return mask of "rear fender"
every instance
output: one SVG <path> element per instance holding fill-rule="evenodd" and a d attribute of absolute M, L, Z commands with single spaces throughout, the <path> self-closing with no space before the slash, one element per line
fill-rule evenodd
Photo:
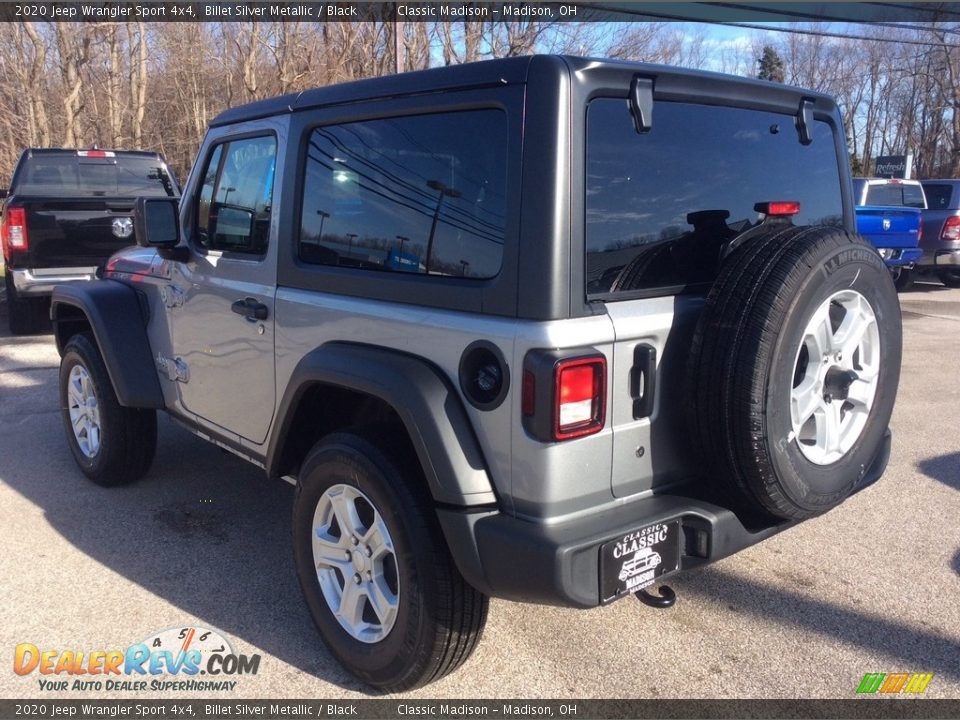
<path fill-rule="evenodd" d="M 308 390 L 319 384 L 352 390 L 382 400 L 394 410 L 404 425 L 416 452 L 434 500 L 439 503 L 461 506 L 490 505 L 496 500 L 483 456 L 472 426 L 459 397 L 451 384 L 438 369 L 425 360 L 399 352 L 355 344 L 334 342 L 321 346 L 302 358 L 293 372 L 283 397 L 278 415 L 280 420 L 271 436 L 268 448 L 267 466 L 270 477 L 278 476 L 284 443 L 299 404 Z"/>

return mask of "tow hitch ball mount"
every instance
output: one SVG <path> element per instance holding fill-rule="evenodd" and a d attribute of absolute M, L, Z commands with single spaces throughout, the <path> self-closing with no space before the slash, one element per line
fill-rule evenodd
<path fill-rule="evenodd" d="M 674 590 L 667 585 L 663 585 L 658 588 L 659 595 L 653 595 L 646 589 L 639 590 L 633 594 L 640 602 L 650 607 L 660 609 L 666 609 L 672 607 L 675 603 L 677 598 Z"/>

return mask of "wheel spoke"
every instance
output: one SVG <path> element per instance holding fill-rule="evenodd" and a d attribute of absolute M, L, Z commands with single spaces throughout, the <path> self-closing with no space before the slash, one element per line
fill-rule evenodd
<path fill-rule="evenodd" d="M 346 485 L 343 491 L 331 495 L 330 499 L 333 511 L 340 529 L 341 535 L 346 540 L 349 535 L 357 536 L 362 534 L 362 524 L 356 509 L 354 498 L 346 496 Z"/>
<path fill-rule="evenodd" d="M 819 392 L 819 384 L 816 377 L 808 377 L 796 388 L 792 390 L 791 405 L 791 418 L 794 432 L 798 433 L 800 429 L 807 422 L 810 417 L 822 404 L 822 399 Z"/>
<path fill-rule="evenodd" d="M 829 315 L 829 303 L 818 310 L 808 325 L 806 341 L 808 345 L 811 361 L 819 363 L 821 358 L 833 350 L 833 335 Z"/>
<path fill-rule="evenodd" d="M 345 548 L 340 542 L 328 536 L 325 530 L 315 529 L 313 541 L 313 553 L 315 564 L 318 569 L 322 567 L 333 567 L 340 568 L 344 575 L 348 577 L 350 563 L 345 554 Z"/>
<path fill-rule="evenodd" d="M 88 419 L 86 413 L 82 411 L 78 411 L 74 415 L 74 411 L 71 411 L 71 419 L 73 428 L 75 433 L 78 437 L 83 432 L 87 425 Z"/>
<path fill-rule="evenodd" d="M 840 450 L 841 430 L 840 403 L 835 402 L 824 405 L 817 415 L 817 444 L 827 456 Z"/>
<path fill-rule="evenodd" d="M 874 396 L 875 389 L 870 382 L 862 380 L 852 382 L 848 390 L 847 400 L 862 409 L 869 409 L 870 404 Z"/>
<path fill-rule="evenodd" d="M 371 549 L 372 553 L 371 559 L 376 561 L 393 552 L 392 541 L 379 513 L 376 513 L 372 524 L 363 537 L 363 542 Z"/>
<path fill-rule="evenodd" d="M 337 615 L 357 633 L 361 628 L 363 611 L 366 600 L 366 595 L 358 584 L 348 575 L 345 580 Z"/>
<path fill-rule="evenodd" d="M 87 437 L 89 442 L 89 446 L 91 454 L 95 454 L 98 450 L 100 445 L 100 431 L 99 427 L 91 422 L 87 428 Z"/>
<path fill-rule="evenodd" d="M 851 367 L 854 354 L 857 349 L 863 342 L 871 325 L 875 323 L 874 319 L 866 316 L 861 306 L 859 299 L 855 306 L 848 309 L 842 323 L 834 335 L 833 345 L 841 351 L 843 357 L 840 364 L 844 367 Z"/>
<path fill-rule="evenodd" d="M 389 590 L 384 579 L 381 575 L 380 577 L 375 577 L 373 581 L 366 584 L 367 596 L 374 613 L 377 615 L 381 625 L 386 626 L 391 624 L 395 618 L 398 608 L 398 598 Z"/>

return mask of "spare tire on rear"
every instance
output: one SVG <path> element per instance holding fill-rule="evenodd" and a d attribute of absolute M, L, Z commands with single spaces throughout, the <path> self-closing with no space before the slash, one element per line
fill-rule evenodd
<path fill-rule="evenodd" d="M 891 277 L 875 249 L 859 236 L 833 227 L 798 227 L 782 224 L 751 240 L 728 256 L 709 294 L 695 331 L 688 370 L 693 432 L 710 477 L 721 477 L 740 500 L 739 506 L 763 511 L 781 519 L 805 519 L 840 504 L 855 488 L 880 450 L 891 415 L 899 379 L 902 347 L 900 307 Z"/>

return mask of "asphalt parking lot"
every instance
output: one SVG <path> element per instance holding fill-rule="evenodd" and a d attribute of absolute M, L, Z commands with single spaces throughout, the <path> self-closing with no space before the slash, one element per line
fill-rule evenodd
<path fill-rule="evenodd" d="M 901 296 L 905 341 L 903 373 L 893 422 L 894 448 L 885 478 L 838 509 L 717 564 L 670 582 L 680 597 L 674 608 L 658 612 L 628 598 L 602 610 L 577 611 L 493 601 L 483 642 L 465 669 L 411 696 L 431 698 L 851 698 L 865 672 L 933 672 L 926 697 L 960 698 L 960 387 L 960 291 L 922 283 Z M 241 653 L 262 655 L 258 674 L 239 678 L 235 692 L 202 694 L 203 698 L 339 698 L 364 696 L 364 689 L 343 672 L 322 646 L 301 600 L 288 543 L 292 487 L 266 481 L 257 469 L 212 447 L 161 416 L 158 455 L 149 475 L 134 486 L 108 490 L 91 485 L 77 470 L 64 441 L 57 399 L 57 354 L 50 335 L 10 338 L 0 304 L 0 698 L 42 697 L 37 673 L 22 677 L 11 671 L 17 643 L 33 643 L 42 649 L 91 651 L 124 648 L 168 627 L 219 628 Z M 52 698 L 105 697 L 103 692 L 54 692 Z M 114 697 L 177 697 L 149 692 L 115 693 Z"/>

